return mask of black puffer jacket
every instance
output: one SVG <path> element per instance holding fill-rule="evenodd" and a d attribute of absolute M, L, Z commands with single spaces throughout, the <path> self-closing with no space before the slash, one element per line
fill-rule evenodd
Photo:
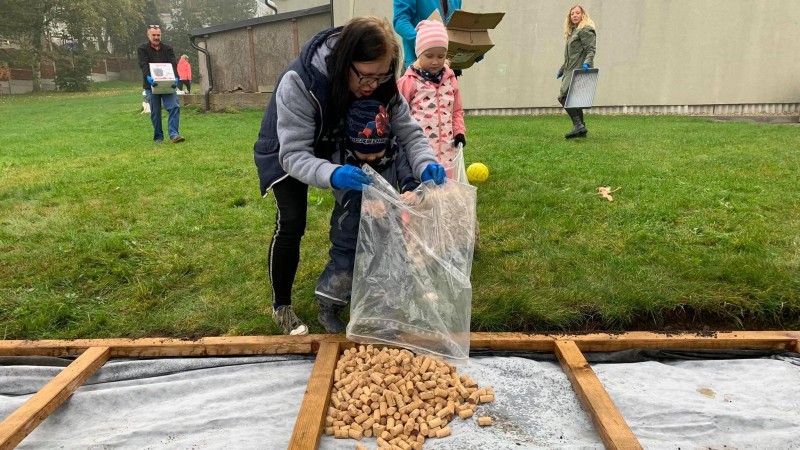
<path fill-rule="evenodd" d="M 138 62 L 143 74 L 143 89 L 150 89 L 150 86 L 146 79 L 150 74 L 149 63 L 171 63 L 177 78 L 177 60 L 172 48 L 162 42 L 158 50 L 152 47 L 150 43 L 146 42 L 138 47 L 137 53 L 138 57 Z"/>

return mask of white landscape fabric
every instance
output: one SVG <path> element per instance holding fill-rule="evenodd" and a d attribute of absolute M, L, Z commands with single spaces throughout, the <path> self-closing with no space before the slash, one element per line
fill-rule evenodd
<path fill-rule="evenodd" d="M 259 356 L 255 357 L 109 361 L 94 377 L 22 442 L 19 449 L 145 449 L 287 449 L 314 359 L 295 356 Z M 645 449 L 800 449 L 800 358 L 595 364 L 591 366 Z M 494 386 L 495 402 L 481 406 L 477 415 L 491 415 L 494 425 L 480 429 L 473 419 L 452 421 L 452 437 L 426 440 L 425 449 L 603 449 L 602 443 L 558 364 L 513 357 L 474 357 L 457 370 L 474 378 L 481 386 Z M 4 365 L 0 357 L 0 418 L 5 418 L 61 369 L 35 365 Z M 356 441 L 323 436 L 319 449 L 354 449 Z M 365 438 L 360 442 L 374 450 L 375 438 Z"/>
<path fill-rule="evenodd" d="M 17 449 L 286 449 L 304 394 L 314 360 L 288 356 L 258 356 L 237 358 L 198 358 L 109 361 L 68 400 L 28 436 Z M 21 366 L 0 366 L 0 418 L 4 418 L 59 372 L 59 367 Z"/>

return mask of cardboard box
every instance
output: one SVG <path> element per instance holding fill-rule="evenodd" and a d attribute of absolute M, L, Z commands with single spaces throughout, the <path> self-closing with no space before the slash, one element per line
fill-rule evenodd
<path fill-rule="evenodd" d="M 448 32 L 449 41 L 448 50 L 448 57 L 450 61 L 450 67 L 454 69 L 464 69 L 472 66 L 477 58 L 487 53 L 494 46 L 487 29 L 494 29 L 501 21 L 505 13 L 473 13 L 461 10 L 455 10 L 452 15 L 446 27 Z M 443 22 L 437 9 L 428 19 Z"/>
<path fill-rule="evenodd" d="M 149 63 L 150 73 L 157 85 L 157 86 L 151 88 L 152 93 L 157 94 L 168 94 L 175 93 L 175 88 L 172 87 L 175 83 L 176 76 L 173 67 L 171 63 Z"/>

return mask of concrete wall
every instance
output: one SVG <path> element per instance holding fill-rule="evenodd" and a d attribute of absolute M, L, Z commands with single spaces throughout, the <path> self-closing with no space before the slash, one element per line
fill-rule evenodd
<path fill-rule="evenodd" d="M 278 13 L 283 13 L 316 7 L 328 4 L 330 4 L 330 0 L 272 0 L 278 9 Z M 391 10 L 391 2 L 387 0 L 382 1 L 389 3 L 389 7 Z M 377 3 L 378 3 L 382 0 L 378 0 Z"/>
<path fill-rule="evenodd" d="M 248 47 L 248 29 L 238 29 L 212 35 L 207 41 L 207 49 L 211 56 L 211 63 L 215 92 L 222 92 L 236 89 L 238 87 L 249 90 L 249 76 L 251 64 L 247 51 Z"/>
<path fill-rule="evenodd" d="M 269 103 L 272 93 L 236 93 L 225 93 L 217 94 L 211 93 L 209 96 L 209 108 L 212 110 L 219 110 L 228 107 L 254 109 L 263 109 Z M 178 96 L 182 106 L 195 105 L 205 108 L 205 96 L 201 94 L 186 94 Z"/>
<path fill-rule="evenodd" d="M 723 108 L 729 112 L 797 112 L 800 108 L 800 60 L 795 44 L 800 41 L 800 0 L 580 0 L 597 25 L 598 45 L 595 64 L 601 71 L 595 100 L 596 112 L 636 112 L 659 111 L 682 113 L 711 113 L 720 109 L 717 105 L 739 105 Z M 561 82 L 554 77 L 563 60 L 563 24 L 568 10 L 577 0 L 463 0 L 463 9 L 476 12 L 507 12 L 504 20 L 490 33 L 496 45 L 482 62 L 465 71 L 459 81 L 464 94 L 465 108 L 500 113 L 516 110 L 525 113 L 550 112 L 558 110 L 556 98 Z M 375 14 L 392 18 L 392 2 L 367 0 L 334 0 L 334 18 L 338 26 L 354 15 Z M 280 4 L 301 4 L 305 7 L 326 3 L 303 0 L 283 0 Z"/>
<path fill-rule="evenodd" d="M 800 63 L 795 46 L 800 40 L 800 0 L 580 0 L 597 24 L 598 46 L 595 65 L 601 70 L 593 113 L 756 114 L 760 113 L 795 114 L 800 112 Z M 483 61 L 466 70 L 459 80 L 464 96 L 465 107 L 475 114 L 531 114 L 559 112 L 560 108 L 556 100 L 561 81 L 554 78 L 563 58 L 563 23 L 568 10 L 577 0 L 463 0 L 463 9 L 476 12 L 507 12 L 504 20 L 490 33 L 496 45 Z M 252 29 L 225 33 L 225 37 L 212 35 L 207 44 L 212 55 L 215 93 L 239 87 L 250 92 L 271 90 L 276 78 L 294 56 L 294 35 L 298 36 L 300 45 L 317 31 L 330 25 L 330 17 L 324 14 L 298 19 L 296 34 L 290 22 L 265 24 Z M 353 16 L 370 14 L 392 18 L 392 2 L 385 0 L 333 0 L 335 25 L 342 25 Z M 329 0 L 275 0 L 280 14 L 330 4 Z M 255 76 L 248 55 L 249 33 L 254 34 Z"/>
<path fill-rule="evenodd" d="M 278 78 L 288 64 L 298 56 L 303 44 L 321 30 L 330 27 L 330 16 L 326 14 L 304 17 L 294 22 L 285 22 L 254 29 L 255 40 L 259 43 L 255 48 L 255 57 L 256 61 L 270 62 L 266 64 L 258 64 L 256 68 L 259 85 L 267 87 L 259 91 L 272 91 Z"/>
<path fill-rule="evenodd" d="M 210 55 L 214 93 L 234 92 L 271 92 L 279 76 L 290 62 L 298 56 L 302 45 L 319 31 L 330 26 L 330 16 L 326 13 L 299 17 L 295 19 L 271 22 L 211 33 L 196 39 L 197 44 L 207 50 Z M 202 93 L 208 89 L 208 80 L 205 54 L 199 53 L 200 85 Z"/>

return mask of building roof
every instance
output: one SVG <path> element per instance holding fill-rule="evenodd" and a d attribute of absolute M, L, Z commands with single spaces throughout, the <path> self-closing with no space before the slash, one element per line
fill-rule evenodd
<path fill-rule="evenodd" d="M 203 28 L 193 30 L 189 33 L 191 37 L 201 36 L 257 25 L 288 20 L 300 17 L 308 16 L 326 13 L 332 13 L 331 4 L 327 4 L 311 8 L 249 19 Z"/>

